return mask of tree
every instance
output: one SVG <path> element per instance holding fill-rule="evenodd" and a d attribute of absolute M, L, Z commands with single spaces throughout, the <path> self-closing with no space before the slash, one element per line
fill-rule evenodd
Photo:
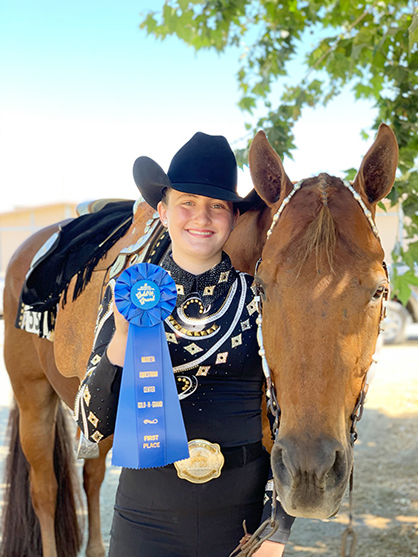
<path fill-rule="evenodd" d="M 263 128 L 278 154 L 290 156 L 294 148 L 292 128 L 306 106 L 325 105 L 340 92 L 343 86 L 349 84 L 356 98 L 372 99 L 378 109 L 374 129 L 383 121 L 391 125 L 397 137 L 400 149 L 399 176 L 390 195 L 392 205 L 402 200 L 407 236 L 412 239 L 418 235 L 418 13 L 415 0 L 326 0 L 322 2 L 315 0 L 166 0 L 161 11 L 148 13 L 141 24 L 143 29 L 161 39 L 173 34 L 197 50 L 205 48 L 221 52 L 232 46 L 243 50 L 237 76 L 241 93 L 239 106 L 250 115 L 262 108 L 262 117 L 246 127 L 250 130 Z M 394 254 L 395 259 L 404 261 L 410 268 L 402 277 L 395 274 L 393 288 L 400 300 L 404 302 L 410 297 L 410 284 L 418 284 L 413 265 L 418 263 L 418 241 L 411 241 L 406 249 Z M 278 106 L 272 106 L 271 95 L 272 86 L 288 77 L 289 66 L 296 58 L 304 68 L 304 77 L 297 83 L 284 86 Z M 242 165 L 247 159 L 248 148 L 236 152 L 238 161 Z M 355 170 L 351 169 L 347 177 L 352 178 Z M 312 39 L 316 45 L 307 48 Z"/>

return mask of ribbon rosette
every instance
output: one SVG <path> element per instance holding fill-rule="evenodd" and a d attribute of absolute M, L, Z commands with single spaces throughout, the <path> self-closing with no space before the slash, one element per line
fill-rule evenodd
<path fill-rule="evenodd" d="M 115 302 L 119 311 L 129 322 L 128 336 L 116 420 L 113 448 L 112 464 L 130 468 L 145 468 L 163 466 L 189 457 L 187 439 L 163 324 L 164 319 L 169 316 L 174 308 L 177 296 L 175 283 L 168 273 L 160 267 L 146 262 L 128 268 L 119 277 L 115 286 Z"/>

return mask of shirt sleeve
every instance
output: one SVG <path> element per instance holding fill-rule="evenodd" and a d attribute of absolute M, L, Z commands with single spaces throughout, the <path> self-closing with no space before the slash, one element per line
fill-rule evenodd
<path fill-rule="evenodd" d="M 90 441 L 98 443 L 103 439 L 114 433 L 122 371 L 121 367 L 111 364 L 106 353 L 107 347 L 114 333 L 115 327 L 113 314 L 111 310 L 111 304 L 113 296 L 113 290 L 109 285 L 99 310 L 99 314 L 96 326 L 94 345 L 88 362 L 87 371 L 76 396 L 74 411 L 74 418 L 86 438 Z"/>
<path fill-rule="evenodd" d="M 114 433 L 121 378 L 122 368 L 111 364 L 105 352 L 99 362 L 91 374 L 86 377 L 80 387 L 76 399 L 74 416 L 77 423 L 86 438 L 97 443 Z"/>
<path fill-rule="evenodd" d="M 276 519 L 279 523 L 279 528 L 268 540 L 279 543 L 286 544 L 288 540 L 293 522 L 295 521 L 295 517 L 288 515 L 281 505 L 279 499 L 276 502 Z M 273 475 L 270 467 L 269 476 L 265 490 L 264 505 L 262 517 L 262 522 L 263 522 L 271 517 L 273 494 Z M 263 537 L 271 532 L 272 527 L 269 523 L 262 534 Z"/>

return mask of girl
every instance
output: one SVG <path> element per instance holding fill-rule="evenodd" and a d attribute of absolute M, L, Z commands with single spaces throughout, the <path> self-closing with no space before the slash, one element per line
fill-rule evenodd
<path fill-rule="evenodd" d="M 262 447 L 261 408 L 263 376 L 256 338 L 256 308 L 251 289 L 252 277 L 235 270 L 223 248 L 238 218 L 241 199 L 236 193 L 237 173 L 235 157 L 224 137 L 198 133 L 174 156 L 167 174 L 151 159 L 141 156 L 134 164 L 134 178 L 145 200 L 158 211 L 162 224 L 169 229 L 173 250 L 159 263 L 175 280 L 178 296 L 175 310 L 164 324 L 189 444 L 200 456 L 206 449 L 215 452 L 212 479 L 193 476 L 193 470 L 183 469 L 181 463 L 152 469 L 122 469 L 116 500 L 109 557 L 227 557 L 239 543 L 244 519 L 249 531 L 255 531 L 262 519 L 266 485 L 269 472 L 269 455 Z M 86 437 L 97 442 L 108 434 L 109 412 L 116 408 L 127 339 L 128 324 L 114 306 L 115 331 L 111 343 L 99 345 L 78 396 L 85 413 L 94 417 L 85 426 L 79 414 L 78 422 Z M 281 557 L 294 518 L 288 516 L 279 506 L 280 529 L 271 540 L 265 541 L 256 553 L 257 557 Z M 264 511 L 267 518 L 270 505 L 264 505 Z M 85 396 L 98 391 L 101 397 Z"/>

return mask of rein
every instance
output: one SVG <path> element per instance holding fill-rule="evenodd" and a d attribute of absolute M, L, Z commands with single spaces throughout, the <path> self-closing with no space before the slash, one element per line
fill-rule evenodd
<path fill-rule="evenodd" d="M 275 442 L 279 431 L 281 410 L 278 402 L 270 368 L 267 361 L 264 346 L 262 330 L 262 300 L 261 296 L 262 288 L 257 279 L 257 272 L 262 260 L 261 256 L 256 265 L 254 282 L 252 286 L 258 313 L 257 322 L 257 339 L 259 346 L 259 352 L 262 362 L 262 367 L 266 382 L 267 409 L 272 413 L 274 420 L 272 432 Z M 277 530 L 278 526 L 276 518 L 276 494 L 275 482 L 273 482 L 272 511 L 270 519 L 264 522 L 259 528 L 241 547 L 241 551 L 236 557 L 250 557 L 260 546 L 266 540 Z M 357 538 L 353 528 L 353 503 L 352 499 L 353 487 L 353 467 L 350 474 L 349 487 L 349 524 L 342 536 L 341 557 L 345 557 L 348 537 L 352 535 L 349 557 L 354 557 Z M 353 447 L 358 435 L 356 426 L 362 417 L 368 386 L 366 373 L 358 399 L 351 415 L 350 440 Z M 371 227 L 373 233 L 380 242 L 379 233 L 370 211 L 359 194 L 348 181 L 342 180 L 343 185 L 348 189 L 360 206 Z M 286 197 L 273 217 L 272 223 L 267 233 L 267 241 L 271 236 L 283 211 L 292 198 L 303 185 L 305 178 L 294 184 L 292 191 Z M 384 303 L 388 299 L 389 293 L 387 288 L 383 294 L 379 328 L 380 333 L 380 324 L 385 317 L 386 309 Z M 265 538 L 260 538 L 260 535 L 269 524 L 273 529 Z M 387 265 L 383 261 L 383 266 L 388 279 Z"/>

